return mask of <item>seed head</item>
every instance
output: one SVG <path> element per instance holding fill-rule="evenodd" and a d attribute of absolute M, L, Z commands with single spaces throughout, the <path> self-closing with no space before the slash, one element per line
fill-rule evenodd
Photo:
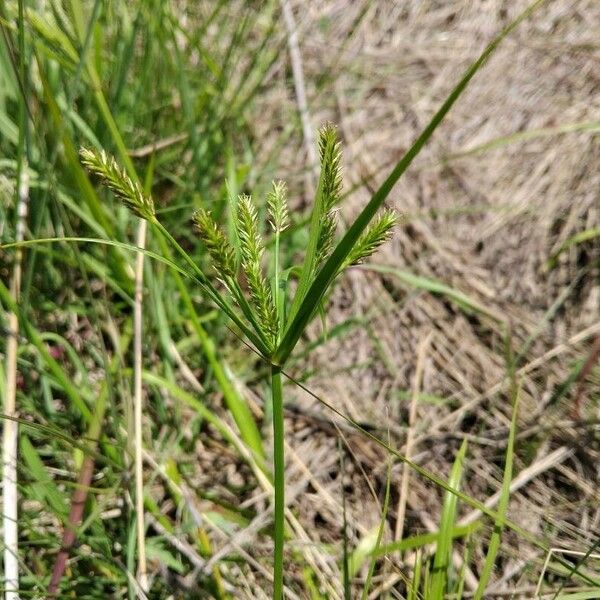
<path fill-rule="evenodd" d="M 287 201 L 287 189 L 285 181 L 274 181 L 272 189 L 267 196 L 267 203 L 271 225 L 273 230 L 280 233 L 289 226 L 289 217 Z"/>
<path fill-rule="evenodd" d="M 383 243 L 390 239 L 393 227 L 397 224 L 398 220 L 397 212 L 391 210 L 387 210 L 382 213 L 359 238 L 355 246 L 348 256 L 345 262 L 345 267 L 349 266 L 359 264 L 366 258 L 373 254 Z"/>
<path fill-rule="evenodd" d="M 80 148 L 80 156 L 83 164 L 93 173 L 99 177 L 102 181 L 123 203 L 129 209 L 139 217 L 151 221 L 155 220 L 155 210 L 152 198 L 145 195 L 139 183 L 132 180 L 124 170 L 119 167 L 114 157 L 110 156 L 103 150 L 99 152 L 91 149 Z"/>
<path fill-rule="evenodd" d="M 274 346 L 277 337 L 278 327 L 277 315 L 272 296 L 271 290 L 267 283 L 262 271 L 261 264 L 264 251 L 264 245 L 258 230 L 258 221 L 256 208 L 250 197 L 246 195 L 242 195 L 238 198 L 236 227 L 240 243 L 242 266 L 247 278 L 251 301 L 257 312 L 260 324 L 264 331 L 269 342 Z"/>
<path fill-rule="evenodd" d="M 193 220 L 195 227 L 208 251 L 213 263 L 213 266 L 221 278 L 228 277 L 234 278 L 236 271 L 234 251 L 223 232 L 218 226 L 212 218 L 209 212 L 204 209 L 198 209 L 193 216 Z"/>

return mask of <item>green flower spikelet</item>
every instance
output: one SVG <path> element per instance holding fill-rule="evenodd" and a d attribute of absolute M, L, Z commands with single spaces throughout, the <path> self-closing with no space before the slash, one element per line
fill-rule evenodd
<path fill-rule="evenodd" d="M 83 164 L 93 173 L 100 178 L 103 182 L 123 203 L 126 207 L 139 217 L 151 221 L 155 220 L 155 210 L 153 201 L 150 196 L 145 195 L 139 183 L 132 180 L 123 169 L 119 167 L 114 157 L 108 154 L 103 150 L 99 152 L 92 149 L 80 148 L 80 156 Z"/>
<path fill-rule="evenodd" d="M 270 288 L 267 283 L 262 271 L 261 263 L 264 252 L 264 245 L 258 230 L 258 221 L 256 208 L 250 196 L 242 195 L 238 197 L 237 210 L 237 231 L 240 243 L 242 268 L 247 278 L 251 301 L 257 312 L 260 323 L 270 343 L 274 345 L 277 338 L 278 326 L 277 315 Z"/>
<path fill-rule="evenodd" d="M 198 209 L 193 216 L 193 220 L 195 227 L 208 251 L 213 263 L 214 269 L 219 273 L 222 278 L 234 278 L 236 273 L 235 257 L 235 253 L 222 230 L 218 226 L 212 218 L 209 212 L 204 209 Z"/>

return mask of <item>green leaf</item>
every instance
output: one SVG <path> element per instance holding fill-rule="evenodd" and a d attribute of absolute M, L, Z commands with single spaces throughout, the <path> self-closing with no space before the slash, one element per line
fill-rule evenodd
<path fill-rule="evenodd" d="M 432 544 L 437 544 L 440 537 L 440 531 L 436 531 L 430 533 L 420 534 L 402 539 L 402 540 L 390 543 L 382 546 L 377 550 L 376 555 L 381 556 L 395 552 L 399 552 L 412 549 L 419 548 Z M 452 538 L 458 538 L 465 537 L 472 534 L 481 527 L 481 523 L 476 521 L 470 524 L 460 526 L 455 524 L 450 533 Z"/>
<path fill-rule="evenodd" d="M 578 592 L 561 594 L 554 599 L 556 600 L 597 600 L 599 596 L 599 589 L 584 591 Z"/>
<path fill-rule="evenodd" d="M 297 295 L 284 336 L 276 352 L 273 360 L 279 364 L 285 363 L 312 316 L 319 301 L 334 279 L 350 252 L 397 182 L 420 152 L 472 79 L 507 35 L 511 32 L 545 0 L 536 0 L 499 34 L 484 50 L 478 59 L 469 67 L 453 90 L 411 147 L 400 160 L 340 241 L 309 287 L 312 270 L 306 268 L 312 266 L 311 257 L 307 257 L 299 290 L 302 296 Z M 316 223 L 322 216 L 322 207 L 317 208 L 316 203 L 311 226 L 311 237 L 308 251 L 316 249 L 317 240 L 312 239 L 315 234 Z M 304 292 L 304 285 L 309 288 Z M 295 303 L 297 297 L 300 304 Z"/>
<path fill-rule="evenodd" d="M 446 491 L 440 523 L 439 538 L 436 553 L 434 557 L 430 591 L 427 597 L 431 600 L 442 600 L 445 593 L 448 571 L 450 567 L 452 544 L 452 532 L 455 526 L 456 510 L 459 497 L 454 493 Z M 454 490 L 459 490 L 468 441 L 464 440 L 453 465 L 448 483 L 449 487 Z"/>
<path fill-rule="evenodd" d="M 512 474 L 514 451 L 514 446 L 517 422 L 519 393 L 514 370 L 514 362 L 511 349 L 509 348 L 508 367 L 511 383 L 511 394 L 513 402 L 513 408 L 506 453 L 502 486 L 498 504 L 497 512 L 499 517 L 495 522 L 482 572 L 474 596 L 474 600 L 479 600 L 484 597 L 484 593 L 496 561 L 496 557 L 499 549 L 510 497 L 510 486 L 512 479 Z"/>
<path fill-rule="evenodd" d="M 600 237 L 600 227 L 595 227 L 579 232 L 565 241 L 559 248 L 550 258 L 548 261 L 548 267 L 553 268 L 556 266 L 558 257 L 565 251 L 573 246 L 589 241 L 598 237 Z"/>
<path fill-rule="evenodd" d="M 54 510 L 57 515 L 63 518 L 68 514 L 68 507 L 63 496 L 50 476 L 37 452 L 26 435 L 21 435 L 20 442 L 21 455 L 34 482 L 30 487 L 31 494 L 39 500 L 44 501 Z"/>
<path fill-rule="evenodd" d="M 479 313 L 487 316 L 495 320 L 499 320 L 497 315 L 460 290 L 453 288 L 441 281 L 433 278 L 415 274 L 406 270 L 384 265 L 370 263 L 359 268 L 373 271 L 392 276 L 396 278 L 402 283 L 407 286 L 427 291 L 434 294 L 446 297 L 468 314 Z"/>
<path fill-rule="evenodd" d="M 146 547 L 147 557 L 152 560 L 152 559 L 180 574 L 185 573 L 187 569 L 181 561 L 177 558 L 168 550 L 165 547 L 158 539 L 150 537 L 146 541 Z"/>
<path fill-rule="evenodd" d="M 43 44 L 48 53 L 67 68 L 73 70 L 76 68 L 79 59 L 77 52 L 66 34 L 55 24 L 50 22 L 47 15 L 43 16 L 32 9 L 27 9 L 27 20 L 36 34 L 36 39 L 43 42 Z"/>
<path fill-rule="evenodd" d="M 353 578 L 367 558 L 371 556 L 376 546 L 377 540 L 378 538 L 379 526 L 375 527 L 364 536 L 349 557 L 348 566 L 349 577 Z"/>

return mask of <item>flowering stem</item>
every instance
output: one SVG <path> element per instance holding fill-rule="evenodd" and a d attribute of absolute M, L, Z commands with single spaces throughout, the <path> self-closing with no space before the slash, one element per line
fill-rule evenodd
<path fill-rule="evenodd" d="M 284 537 L 284 522 L 285 500 L 284 496 L 285 476 L 284 443 L 284 427 L 283 404 L 281 374 L 281 366 L 271 365 L 271 386 L 273 410 L 274 468 L 274 490 L 275 494 L 274 507 L 274 540 L 275 544 L 274 555 L 274 577 L 273 600 L 279 600 L 283 599 L 283 559 Z"/>

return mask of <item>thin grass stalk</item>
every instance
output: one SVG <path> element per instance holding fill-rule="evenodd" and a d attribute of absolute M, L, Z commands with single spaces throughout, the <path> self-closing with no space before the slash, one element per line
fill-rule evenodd
<path fill-rule="evenodd" d="M 8 332 L 6 348 L 6 375 L 4 409 L 5 417 L 3 424 L 2 469 L 3 514 L 2 519 L 4 550 L 4 580 L 5 600 L 18 600 L 19 578 L 18 537 L 18 513 L 17 464 L 18 426 L 16 404 L 18 340 L 19 330 L 19 321 L 15 310 L 10 310 L 8 317 Z M 29 183 L 28 164 L 26 156 L 27 146 L 27 121 L 24 18 L 24 2 L 18 1 L 18 17 L 19 76 L 22 86 L 22 93 L 19 99 L 19 123 L 17 176 L 16 221 L 15 237 L 17 243 L 23 241 L 27 217 L 29 196 Z M 18 305 L 21 287 L 23 250 L 17 248 L 10 292 L 11 299 Z"/>
<path fill-rule="evenodd" d="M 274 577 L 273 600 L 279 600 L 283 599 L 283 555 L 284 545 L 285 481 L 284 430 L 283 398 L 282 393 L 281 368 L 275 365 L 271 365 L 271 380 L 273 427 L 274 486 Z"/>
<path fill-rule="evenodd" d="M 18 523 L 17 460 L 18 426 L 16 404 L 17 361 L 19 326 L 17 313 L 11 311 L 8 316 L 8 331 L 6 351 L 6 377 L 4 411 L 6 417 L 3 424 L 3 473 L 2 477 L 3 499 L 3 520 L 5 600 L 18 600 L 19 576 L 18 549 Z M 23 241 L 28 208 L 29 184 L 27 168 L 27 161 L 24 159 L 19 176 L 17 211 L 16 242 Z M 19 248 L 16 252 L 11 291 L 12 298 L 18 304 L 21 285 L 23 251 Z"/>
<path fill-rule="evenodd" d="M 452 552 L 452 530 L 455 525 L 456 513 L 458 502 L 458 497 L 453 491 L 447 490 L 445 496 L 439 526 L 439 535 L 436 552 L 433 561 L 431 581 L 431 586 L 428 590 L 428 597 L 432 600 L 442 600 L 445 594 Z M 448 481 L 448 487 L 452 490 L 458 490 L 461 482 L 467 447 L 467 440 L 464 440 L 455 459 Z"/>
<path fill-rule="evenodd" d="M 142 355 L 143 313 L 142 303 L 143 299 L 143 285 L 144 253 L 138 252 L 136 258 L 135 281 L 134 328 L 134 421 L 135 483 L 136 497 L 135 501 L 137 542 L 138 550 L 138 579 L 140 587 L 144 592 L 148 591 L 145 540 L 144 500 L 142 421 Z M 145 247 L 147 222 L 142 218 L 139 223 L 137 235 L 137 245 L 140 249 Z"/>
<path fill-rule="evenodd" d="M 414 438 L 414 426 L 416 422 L 418 399 L 422 383 L 425 357 L 432 335 L 431 331 L 420 345 L 418 351 L 416 370 L 413 381 L 413 386 L 407 433 L 407 437 L 405 447 L 405 456 L 410 459 L 412 453 Z M 410 469 L 408 465 L 404 463 L 397 510 L 397 519 L 395 533 L 395 540 L 400 542 L 403 533 L 409 484 L 410 476 Z"/>

